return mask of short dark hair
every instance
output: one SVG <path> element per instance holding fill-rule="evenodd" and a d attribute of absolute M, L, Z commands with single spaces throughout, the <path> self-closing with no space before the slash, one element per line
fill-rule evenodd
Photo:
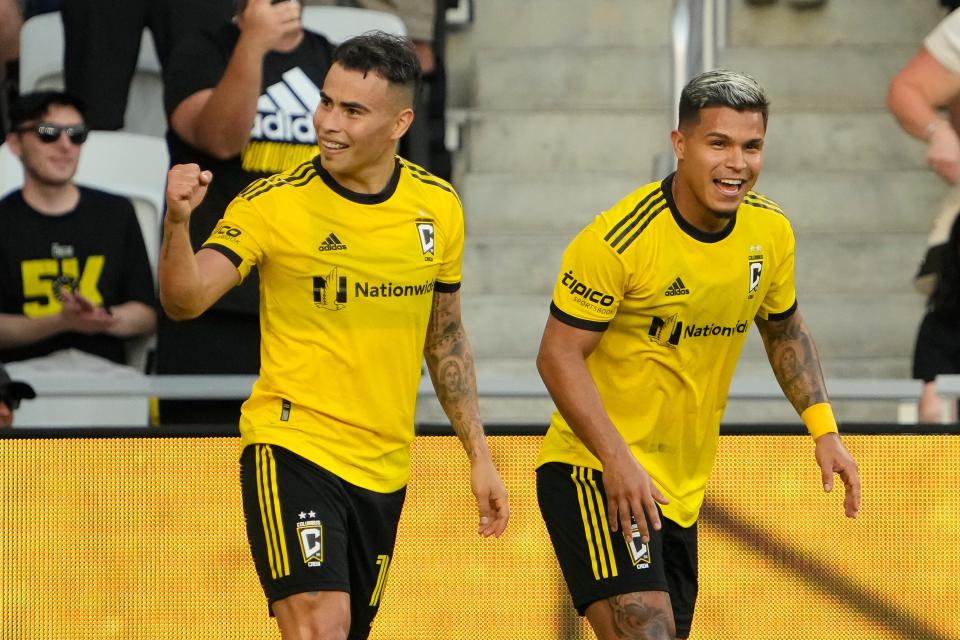
<path fill-rule="evenodd" d="M 740 111 L 755 111 L 761 113 L 766 128 L 770 103 L 763 89 L 757 81 L 749 75 L 723 69 L 718 69 L 702 73 L 691 79 L 682 91 L 679 103 L 678 125 L 682 126 L 699 122 L 699 113 L 702 109 L 710 107 L 727 107 Z"/>
<path fill-rule="evenodd" d="M 28 121 L 42 118 L 52 105 L 73 107 L 83 116 L 86 107 L 79 98 L 65 92 L 51 91 L 39 91 L 20 95 L 10 107 L 10 122 L 11 130 L 15 130 Z"/>
<path fill-rule="evenodd" d="M 372 70 L 392 85 L 407 89 L 411 96 L 411 104 L 415 101 L 420 89 L 421 79 L 421 68 L 412 41 L 407 38 L 380 31 L 370 31 L 347 40 L 334 49 L 333 62 L 348 70 L 361 72 L 365 75 Z"/>

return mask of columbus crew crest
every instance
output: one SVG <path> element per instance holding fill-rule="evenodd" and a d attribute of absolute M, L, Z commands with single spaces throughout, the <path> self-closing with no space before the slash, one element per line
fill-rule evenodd
<path fill-rule="evenodd" d="M 418 236 L 425 261 L 432 262 L 435 255 L 435 230 L 433 221 L 418 221 L 416 225 Z"/>
<path fill-rule="evenodd" d="M 638 569 L 645 569 L 649 567 L 651 562 L 651 556 L 649 544 L 642 542 L 638 526 L 634 520 L 631 527 L 631 540 L 627 543 L 633 565 Z"/>
<path fill-rule="evenodd" d="M 748 257 L 748 272 L 749 278 L 748 299 L 752 299 L 759 289 L 763 265 L 763 260 L 762 247 L 759 245 L 752 245 Z"/>

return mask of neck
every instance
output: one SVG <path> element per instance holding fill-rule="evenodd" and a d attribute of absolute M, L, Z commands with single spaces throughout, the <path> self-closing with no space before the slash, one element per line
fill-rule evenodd
<path fill-rule="evenodd" d="M 73 182 L 57 185 L 42 184 L 27 178 L 22 190 L 23 199 L 30 207 L 46 215 L 63 215 L 75 209 L 80 197 L 80 192 L 78 188 Z"/>
<path fill-rule="evenodd" d="M 282 53 L 289 53 L 295 50 L 300 45 L 304 38 L 304 31 L 301 29 L 284 40 L 273 50 Z"/>
<path fill-rule="evenodd" d="M 671 188 L 674 202 L 682 218 L 698 230 L 710 233 L 716 233 L 722 231 L 730 222 L 730 215 L 720 215 L 710 210 L 697 198 L 678 172 L 674 175 Z"/>

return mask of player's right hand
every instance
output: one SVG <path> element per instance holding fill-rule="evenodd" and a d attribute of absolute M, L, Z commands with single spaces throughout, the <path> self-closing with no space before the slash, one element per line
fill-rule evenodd
<path fill-rule="evenodd" d="M 166 194 L 166 202 L 167 206 L 166 215 L 167 220 L 174 223 L 187 223 L 194 208 L 203 200 L 208 186 L 214 177 L 210 171 L 201 171 L 198 164 L 182 164 L 173 166 L 168 172 Z"/>
<path fill-rule="evenodd" d="M 656 531 L 662 527 L 656 504 L 668 504 L 669 500 L 659 491 L 646 471 L 629 450 L 624 447 L 624 451 L 611 460 L 604 462 L 603 475 L 604 488 L 607 496 L 607 513 L 610 526 L 613 531 L 620 530 L 625 539 L 629 542 L 632 536 L 632 525 L 635 520 L 642 542 L 647 543 L 650 539 L 647 521 Z"/>

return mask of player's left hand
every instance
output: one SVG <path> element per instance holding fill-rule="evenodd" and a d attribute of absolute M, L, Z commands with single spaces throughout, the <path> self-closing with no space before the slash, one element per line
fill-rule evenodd
<path fill-rule="evenodd" d="M 837 433 L 828 433 L 816 439 L 815 452 L 816 460 L 821 470 L 824 492 L 832 492 L 835 472 L 843 480 L 845 487 L 844 509 L 847 517 L 856 518 L 859 512 L 861 500 L 861 487 L 858 466 L 850 453 L 843 444 Z"/>
<path fill-rule="evenodd" d="M 509 504 L 507 491 L 491 458 L 487 456 L 479 459 L 471 464 L 471 488 L 476 498 L 480 517 L 479 522 L 478 533 L 486 538 L 492 535 L 499 538 L 506 528 L 510 514 Z"/>

